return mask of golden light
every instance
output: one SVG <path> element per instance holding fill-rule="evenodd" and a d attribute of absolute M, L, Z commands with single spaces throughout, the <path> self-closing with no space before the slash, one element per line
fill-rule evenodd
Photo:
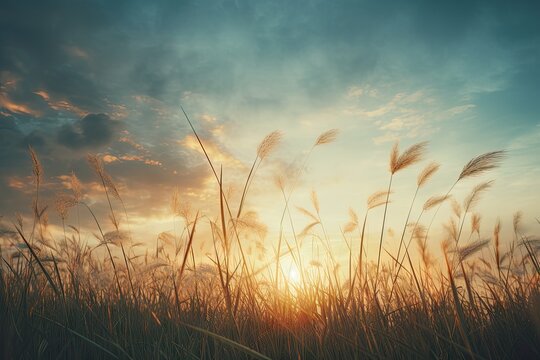
<path fill-rule="evenodd" d="M 297 268 L 295 267 L 291 267 L 288 273 L 288 282 L 292 285 L 297 285 L 299 284 L 301 279 L 300 274 Z"/>

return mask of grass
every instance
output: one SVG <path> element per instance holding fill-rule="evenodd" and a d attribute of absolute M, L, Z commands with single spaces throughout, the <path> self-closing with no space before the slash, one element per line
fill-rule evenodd
<path fill-rule="evenodd" d="M 370 209 L 384 206 L 384 219 L 389 211 L 394 175 L 423 159 L 427 143 L 415 144 L 400 155 L 396 144 L 391 153 L 388 190 L 371 195 L 362 218 L 352 211 L 342 234 L 349 249 L 347 275 L 343 280 L 321 216 L 316 192 L 312 194 L 313 210 L 298 209 L 312 221 L 301 231 L 294 231 L 290 205 L 297 183 L 294 179 L 287 188 L 282 178 L 277 181 L 283 197 L 283 213 L 274 255 L 261 267 L 255 267 L 245 250 L 247 233 L 265 231 L 245 205 L 250 187 L 262 162 L 266 159 L 281 140 L 281 132 L 271 133 L 261 142 L 236 208 L 224 188 L 222 170 L 214 165 L 189 118 L 185 115 L 213 172 L 218 190 L 219 213 L 212 219 L 180 207 L 177 195 L 173 195 L 173 217 L 182 219 L 183 234 L 161 234 L 156 245 L 133 243 L 133 235 L 120 224 L 122 216 L 114 211 L 121 204 L 126 219 L 128 215 L 118 189 L 97 156 L 89 156 L 89 163 L 96 173 L 108 203 L 113 231 L 105 232 L 104 221 L 96 216 L 77 177 L 72 174 L 71 193 L 59 195 L 54 205 L 62 221 L 63 234 L 53 236 L 48 230 L 47 209 L 40 198 L 43 170 L 36 153 L 30 149 L 35 187 L 32 226 L 28 228 L 20 216 L 10 228 L 2 229 L 0 280 L 0 357 L 22 359 L 115 359 L 235 359 L 440 358 L 445 359 L 540 358 L 539 240 L 520 233 L 520 213 L 514 219 L 514 238 L 500 240 L 500 226 L 497 222 L 491 238 L 480 239 L 479 214 L 470 214 L 480 196 L 491 184 L 485 181 L 474 187 L 461 206 L 454 198 L 454 213 L 445 225 L 449 236 L 441 242 L 428 234 L 441 205 L 450 200 L 454 186 L 461 180 L 484 174 L 500 165 L 504 152 L 491 152 L 474 158 L 463 168 L 445 196 L 432 196 L 420 209 L 417 220 L 409 222 L 418 192 L 439 168 L 432 162 L 421 172 L 401 234 L 398 252 L 383 254 L 385 227 L 383 219 L 376 263 L 368 261 L 365 253 L 366 225 Z M 94 224 L 98 245 L 81 242 L 81 226 L 69 224 L 69 213 L 90 217 Z M 306 235 L 318 239 L 328 262 L 308 262 L 300 252 Z M 206 260 L 196 256 L 193 247 L 204 240 L 198 229 L 203 223 L 211 225 L 212 252 Z M 305 168 L 313 150 L 336 139 L 337 130 L 329 130 L 316 139 L 301 169 Z M 445 263 L 434 265 L 428 244 L 441 243 Z M 298 281 L 288 281 L 287 270 L 280 261 L 288 256 L 299 275 Z M 432 219 L 427 229 L 419 221 L 431 211 Z M 416 243 L 421 261 L 416 265 L 411 258 Z M 294 236 L 285 237 L 288 221 Z M 466 220 L 472 220 L 470 234 L 466 234 Z M 174 249 L 167 251 L 162 244 L 170 242 Z"/>

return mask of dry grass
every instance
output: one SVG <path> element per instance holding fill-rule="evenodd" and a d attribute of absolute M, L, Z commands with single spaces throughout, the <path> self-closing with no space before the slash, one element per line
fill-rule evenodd
<path fill-rule="evenodd" d="M 57 196 L 55 207 L 62 221 L 63 235 L 51 235 L 45 209 L 39 202 L 39 186 L 44 172 L 36 153 L 30 149 L 36 186 L 33 225 L 28 228 L 21 217 L 1 229 L 0 304 L 0 357 L 28 359 L 51 358 L 201 359 L 256 358 L 262 359 L 411 358 L 540 358 L 540 303 L 538 255 L 540 240 L 521 233 L 522 214 L 514 216 L 514 239 L 501 239 L 500 222 L 495 225 L 491 238 L 481 238 L 480 215 L 470 211 L 492 182 L 484 182 L 474 187 L 462 206 L 453 198 L 453 212 L 446 224 L 448 238 L 435 239 L 421 222 L 423 214 L 439 207 L 451 197 L 452 186 L 446 195 L 430 197 L 419 209 L 416 221 L 408 221 L 419 190 L 433 177 L 440 165 L 431 162 L 418 174 L 416 190 L 404 222 L 399 249 L 381 260 L 384 236 L 384 222 L 390 201 L 392 178 L 397 173 L 417 163 L 424 157 L 427 143 L 415 144 L 400 154 L 396 144 L 390 155 L 390 181 L 388 189 L 369 196 L 363 217 L 351 209 L 342 235 L 349 248 L 347 270 L 340 271 L 321 217 L 321 207 L 316 192 L 311 193 L 312 210 L 298 208 L 311 222 L 302 230 L 295 230 L 288 207 L 295 184 L 287 192 L 283 175 L 278 181 L 284 204 L 283 219 L 288 215 L 291 234 L 286 237 L 286 223 L 282 220 L 274 254 L 263 253 L 263 245 L 257 245 L 263 261 L 256 264 L 246 254 L 247 239 L 264 236 L 266 229 L 253 211 L 242 211 L 258 167 L 280 143 L 283 134 L 274 131 L 261 141 L 236 209 L 231 209 L 231 200 L 224 189 L 222 172 L 212 166 L 219 191 L 219 212 L 214 218 L 202 217 L 181 200 L 178 191 L 172 195 L 171 214 L 181 232 L 160 234 L 155 245 L 133 243 L 131 231 L 119 221 L 128 216 L 115 213 L 118 205 L 125 210 L 120 192 L 98 156 L 88 156 L 88 162 L 97 175 L 107 199 L 113 231 L 106 232 L 108 221 L 96 217 L 84 194 L 85 189 L 73 173 L 70 193 Z M 377 263 L 368 260 L 365 248 L 370 210 L 385 204 Z M 484 173 L 498 166 L 504 152 L 492 152 L 472 159 L 459 174 L 457 181 Z M 308 237 L 321 246 L 326 261 L 307 259 L 300 251 Z M 89 216 L 95 225 L 96 243 L 82 241 L 79 216 Z M 312 148 L 335 141 L 338 130 L 329 130 L 316 139 Z M 204 241 L 210 242 L 212 250 L 204 260 L 195 256 L 194 248 Z M 446 263 L 437 265 L 431 252 L 440 243 Z M 416 240 L 420 262 L 416 264 L 410 250 L 411 241 Z M 198 229 L 208 223 L 211 239 L 203 238 Z M 463 227 L 467 219 L 472 224 L 468 238 Z M 205 142 L 195 134 L 204 151 Z M 289 269 L 296 269 L 294 281 Z M 289 268 L 281 262 L 290 259 Z"/>

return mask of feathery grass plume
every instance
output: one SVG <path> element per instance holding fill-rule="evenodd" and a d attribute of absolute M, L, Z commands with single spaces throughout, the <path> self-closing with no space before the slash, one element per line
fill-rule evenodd
<path fill-rule="evenodd" d="M 494 181 L 487 181 L 489 182 L 484 182 L 479 184 L 474 187 L 470 193 L 464 200 L 463 206 L 465 210 L 465 212 L 469 212 L 476 204 L 479 200 L 481 194 L 492 186 L 493 182 Z"/>
<path fill-rule="evenodd" d="M 101 177 L 104 171 L 103 165 L 101 161 L 97 155 L 93 154 L 88 154 L 87 157 L 87 161 L 92 169 Z"/>
<path fill-rule="evenodd" d="M 458 239 L 459 229 L 458 231 L 458 226 L 454 218 L 450 218 L 449 222 L 443 225 L 444 228 L 450 237 L 450 238 L 456 242 Z"/>
<path fill-rule="evenodd" d="M 462 246 L 457 249 L 457 252 L 459 256 L 460 261 L 464 261 L 465 260 L 469 257 L 476 253 L 489 244 L 490 240 L 488 239 L 484 239 L 482 240 L 478 240 L 466 245 Z"/>
<path fill-rule="evenodd" d="M 284 193 L 285 189 L 285 178 L 281 175 L 276 175 L 274 178 L 274 183 L 277 188 Z"/>
<path fill-rule="evenodd" d="M 513 228 L 515 233 L 518 233 L 519 228 L 523 215 L 522 211 L 517 211 L 513 216 Z"/>
<path fill-rule="evenodd" d="M 257 153 L 255 158 L 250 169 L 244 185 L 236 216 L 238 219 L 241 215 L 246 197 L 256 172 L 264 159 L 275 149 L 281 140 L 282 134 L 280 131 L 274 131 L 265 137 L 259 145 L 257 149 Z M 225 198 L 225 202 L 228 207 L 228 205 Z"/>
<path fill-rule="evenodd" d="M 106 196 L 110 211 L 110 218 L 112 223 L 118 231 L 119 221 L 116 217 L 109 194 L 109 192 L 123 204 L 118 191 L 114 183 L 110 177 L 106 172 L 104 168 L 102 160 L 96 155 L 92 154 L 87 154 L 87 160 L 90 166 L 97 174 L 101 180 L 102 186 Z"/>
<path fill-rule="evenodd" d="M 385 225 L 389 200 L 389 195 L 391 191 L 393 177 L 397 172 L 406 168 L 416 163 L 422 159 L 428 142 L 421 142 L 411 146 L 400 155 L 399 156 L 398 143 L 396 142 L 390 154 L 389 169 L 391 174 L 389 179 L 388 190 L 384 205 L 385 205 L 384 210 L 379 241 L 375 282 L 374 288 L 377 289 L 378 282 L 381 256 Z M 398 252 L 401 250 L 402 241 L 400 241 L 400 246 Z M 377 290 L 373 291 L 377 294 Z"/>
<path fill-rule="evenodd" d="M 297 210 L 308 217 L 314 220 L 315 221 L 319 221 L 319 219 L 316 215 L 312 213 L 308 210 L 302 207 L 296 206 Z"/>
<path fill-rule="evenodd" d="M 314 146 L 316 146 L 330 143 L 336 140 L 337 137 L 339 133 L 339 129 L 333 129 L 326 131 L 319 136 L 316 140 L 314 144 Z"/>
<path fill-rule="evenodd" d="M 114 230 L 104 234 L 102 241 L 103 244 L 108 243 L 113 244 L 119 246 L 129 239 L 129 235 L 127 232 L 119 230 Z"/>
<path fill-rule="evenodd" d="M 36 227 L 39 226 L 39 230 L 42 235 L 43 233 L 43 215 L 47 207 L 40 209 L 40 187 L 42 182 L 43 174 L 43 168 L 36 153 L 30 145 L 28 148 L 29 154 L 31 158 L 32 164 L 33 182 L 35 185 L 35 196 L 33 200 L 32 209 L 34 213 L 34 219 L 30 236 L 28 240 L 32 243 L 34 238 Z"/>
<path fill-rule="evenodd" d="M 429 251 L 427 245 L 424 241 L 426 229 L 423 225 L 417 224 L 414 231 L 414 238 L 417 244 L 418 250 L 421 256 L 424 265 L 426 269 L 430 267 L 433 263 L 433 260 Z"/>
<path fill-rule="evenodd" d="M 120 193 L 119 193 L 118 189 L 113 181 L 111 177 L 108 173 L 104 171 L 103 174 L 103 179 L 105 183 L 105 184 L 109 190 L 116 199 L 121 201 Z"/>
<path fill-rule="evenodd" d="M 385 204 L 387 196 L 389 195 L 389 192 L 385 190 L 381 190 L 383 191 L 378 191 L 369 196 L 367 200 L 367 206 L 368 210 L 370 210 L 377 207 Z"/>
<path fill-rule="evenodd" d="M 137 273 L 138 271 L 138 275 L 143 275 L 147 273 L 151 272 L 159 268 L 166 267 L 170 266 L 170 264 L 164 260 L 159 258 L 151 261 L 151 262 L 139 267 Z"/>
<path fill-rule="evenodd" d="M 184 201 L 180 200 L 179 207 L 177 215 L 183 218 L 186 223 L 186 224 L 190 224 L 192 220 L 193 216 L 193 211 L 192 204 L 188 201 L 185 198 Z"/>
<path fill-rule="evenodd" d="M 493 152 L 489 152 L 478 156 L 470 160 L 464 167 L 458 177 L 458 181 L 463 179 L 469 177 L 477 176 L 487 171 L 495 168 L 499 166 L 501 161 L 504 159 L 506 152 L 504 151 L 495 151 Z"/>
<path fill-rule="evenodd" d="M 446 194 L 450 194 L 456 185 L 462 180 L 466 178 L 479 175 L 487 171 L 495 168 L 499 166 L 501 162 L 505 155 L 505 151 L 496 151 L 494 152 L 490 152 L 476 157 L 470 160 L 464 167 L 456 180 L 450 188 Z M 431 227 L 440 208 L 440 205 L 435 212 L 430 223 L 428 227 L 428 234 Z M 454 211 L 459 219 L 461 214 L 461 209 L 458 207 L 454 207 Z M 464 211 L 467 212 L 467 209 Z"/>
<path fill-rule="evenodd" d="M 82 186 L 77 176 L 76 176 L 74 172 L 72 172 L 70 178 L 71 189 L 73 193 L 74 198 L 76 202 L 80 202 L 82 198 Z"/>
<path fill-rule="evenodd" d="M 305 226 L 302 230 L 298 235 L 299 238 L 303 238 L 307 236 L 314 227 L 320 224 L 320 221 L 314 221 Z"/>
<path fill-rule="evenodd" d="M 500 275 L 501 264 L 502 258 L 501 260 L 500 245 L 500 236 L 501 224 L 500 219 L 497 219 L 493 232 L 494 245 L 495 253 L 495 259 L 497 268 Z"/>
<path fill-rule="evenodd" d="M 481 215 L 477 213 L 473 213 L 471 219 L 471 234 L 472 234 L 476 232 L 479 237 L 480 228 L 481 216 Z"/>
<path fill-rule="evenodd" d="M 320 212 L 320 207 L 317 194 L 313 189 L 311 193 L 311 198 L 312 204 L 318 215 Z"/>
<path fill-rule="evenodd" d="M 261 239 L 265 238 L 268 231 L 267 226 L 260 221 L 258 214 L 254 211 L 249 211 L 242 214 L 240 218 L 233 220 L 237 226 L 239 230 L 243 229 L 255 232 Z"/>
<path fill-rule="evenodd" d="M 162 232 L 158 234 L 157 240 L 163 244 L 167 246 L 174 247 L 175 243 L 175 236 L 169 232 Z"/>
<path fill-rule="evenodd" d="M 413 233 L 413 237 L 417 239 L 424 239 L 426 232 L 426 227 L 421 224 L 414 224 L 415 227 L 413 228 L 414 232 Z"/>
<path fill-rule="evenodd" d="M 35 150 L 30 145 L 28 148 L 29 154 L 31 158 L 32 164 L 32 170 L 34 178 L 33 178 L 35 183 L 39 185 L 42 181 L 43 175 L 43 168 Z"/>
<path fill-rule="evenodd" d="M 389 163 L 390 171 L 391 172 L 393 173 L 393 169 L 397 168 L 398 164 L 399 152 L 399 143 L 400 142 L 396 141 L 393 146 L 390 155 L 390 159 Z"/>
<path fill-rule="evenodd" d="M 62 219 L 62 221 L 66 219 L 70 208 L 73 207 L 77 205 L 77 201 L 75 197 L 65 194 L 59 193 L 55 198 L 55 208 L 58 213 Z"/>
<path fill-rule="evenodd" d="M 461 206 L 458 201 L 454 198 L 452 198 L 451 202 L 452 210 L 454 214 L 457 218 L 461 218 L 462 213 L 462 209 Z"/>
<path fill-rule="evenodd" d="M 449 250 L 452 244 L 452 240 L 449 238 L 445 238 L 440 244 L 443 254 L 447 254 L 450 250 Z"/>
<path fill-rule="evenodd" d="M 349 233 L 355 230 L 358 226 L 358 216 L 355 211 L 351 208 L 349 208 L 349 220 L 347 223 L 344 227 L 344 233 Z"/>
<path fill-rule="evenodd" d="M 448 195 L 444 195 L 442 196 L 433 196 L 431 197 L 424 203 L 423 208 L 424 211 L 427 211 L 436 206 L 442 203 L 452 196 Z"/>
<path fill-rule="evenodd" d="M 437 172 L 441 165 L 435 162 L 432 162 L 426 166 L 418 176 L 417 181 L 417 187 L 421 187 L 427 183 L 432 176 Z"/>
<path fill-rule="evenodd" d="M 109 213 L 109 219 L 115 228 L 118 229 L 120 224 L 120 223 L 116 217 L 112 212 L 110 215 Z"/>
<path fill-rule="evenodd" d="M 399 156 L 398 143 L 396 142 L 391 152 L 390 161 L 390 170 L 391 174 L 395 174 L 395 173 L 408 167 L 422 160 L 423 159 L 428 142 L 422 142 L 415 144 L 411 146 L 407 149 Z"/>
<path fill-rule="evenodd" d="M 283 134 L 280 130 L 276 130 L 267 135 L 258 146 L 257 151 L 257 156 L 262 160 L 268 156 L 279 144 L 282 140 Z"/>

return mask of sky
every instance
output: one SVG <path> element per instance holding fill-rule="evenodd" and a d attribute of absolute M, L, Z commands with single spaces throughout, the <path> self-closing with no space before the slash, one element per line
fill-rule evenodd
<path fill-rule="evenodd" d="M 258 143 L 271 131 L 282 130 L 283 142 L 260 167 L 246 203 L 270 229 L 266 244 L 272 249 L 283 203 L 273 179 L 280 174 L 287 179 L 299 166 L 303 170 L 291 201 L 293 205 L 309 208 L 311 191 L 318 192 L 322 215 L 332 236 L 339 238 L 349 207 L 363 215 L 367 196 L 387 185 L 389 151 L 397 139 L 402 149 L 421 141 L 430 141 L 426 161 L 435 160 L 442 165 L 432 182 L 420 193 L 419 207 L 426 198 L 446 192 L 469 158 L 490 151 L 504 149 L 508 155 L 500 168 L 481 178 L 460 183 L 454 194 L 459 202 L 478 181 L 495 179 L 494 185 L 475 210 L 482 214 L 482 232 L 488 236 L 498 216 L 508 230 L 513 212 L 522 210 L 524 233 L 538 231 L 540 175 L 540 37 L 540 4 L 536 1 L 301 1 L 3 1 L 0 6 L 0 208 L 3 223 L 13 221 L 16 213 L 29 214 L 33 189 L 28 145 L 36 150 L 44 167 L 43 201 L 52 206 L 55 194 L 69 190 L 67 176 L 74 171 L 86 187 L 86 199 L 101 217 L 106 217 L 106 203 L 96 178 L 86 161 L 87 154 L 99 154 L 118 187 L 128 211 L 132 230 L 152 242 L 158 232 L 171 230 L 170 200 L 175 188 L 183 201 L 208 214 L 217 207 L 216 185 L 179 106 L 185 108 L 217 167 L 222 166 L 224 182 L 238 193 L 255 155 Z M 422 163 L 396 176 L 388 218 L 389 228 L 401 228 Z M 315 148 L 303 169 L 305 158 L 318 135 L 334 127 L 341 131 L 335 142 Z M 300 229 L 308 220 L 292 209 L 295 221 Z M 374 231 L 381 225 L 376 221 L 370 225 Z"/>

